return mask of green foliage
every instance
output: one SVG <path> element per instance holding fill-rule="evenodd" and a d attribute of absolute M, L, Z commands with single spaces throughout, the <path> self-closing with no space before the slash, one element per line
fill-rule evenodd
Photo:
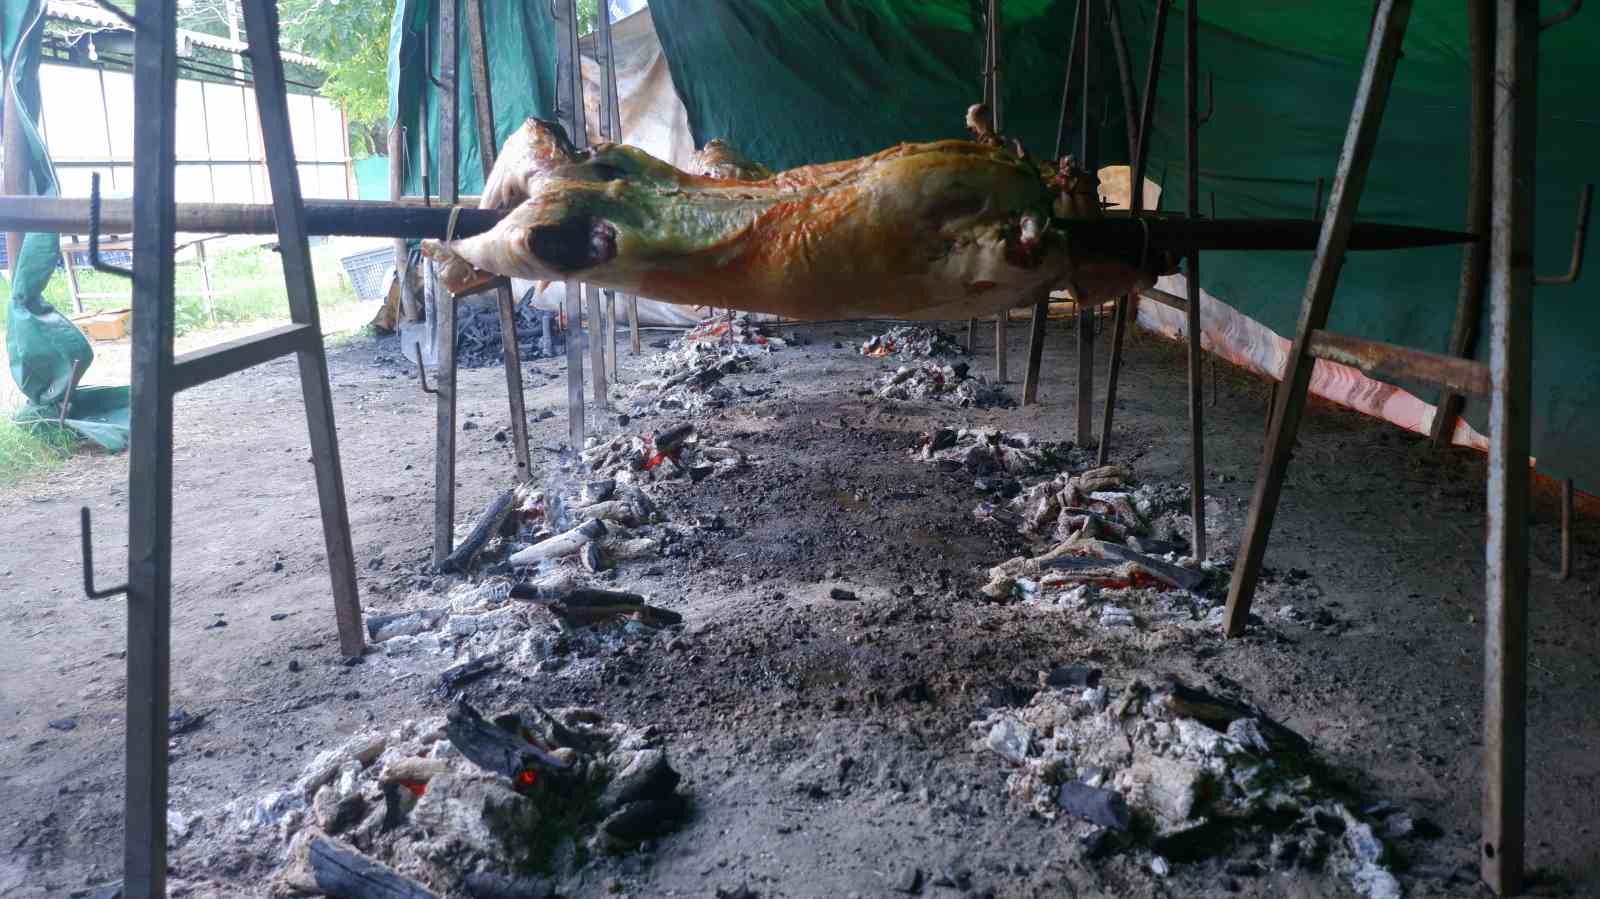
<path fill-rule="evenodd" d="M 317 58 L 324 64 L 326 77 L 320 92 L 340 105 L 352 127 L 352 133 L 368 146 L 352 146 L 356 156 L 377 151 L 375 126 L 381 125 L 387 116 L 387 58 L 389 31 L 393 7 L 391 0 L 279 0 L 281 45 Z"/>

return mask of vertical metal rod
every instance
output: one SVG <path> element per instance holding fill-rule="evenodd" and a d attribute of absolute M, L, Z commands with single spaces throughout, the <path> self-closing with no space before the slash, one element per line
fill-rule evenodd
<path fill-rule="evenodd" d="M 601 132 L 605 139 L 615 142 L 622 141 L 620 106 L 616 76 L 615 58 L 609 4 L 599 0 L 596 22 L 597 52 L 601 66 L 601 93 L 600 98 Z M 610 376 L 614 382 L 617 375 L 616 307 L 617 301 L 616 291 L 605 291 L 607 313 L 606 350 Z M 627 303 L 632 324 L 631 351 L 636 355 L 639 351 L 637 325 L 637 297 L 624 293 L 623 300 Z"/>
<path fill-rule="evenodd" d="M 194 243 L 195 254 L 201 280 L 201 286 L 203 294 L 203 306 L 209 321 L 214 326 L 217 322 L 217 317 L 215 303 L 206 255 L 205 240 L 201 239 Z M 75 283 L 75 276 L 70 279 Z"/>
<path fill-rule="evenodd" d="M 398 317 L 400 321 L 416 321 L 421 311 L 407 275 L 409 256 L 408 242 L 403 238 L 397 238 L 394 242 L 394 269 L 398 283 L 399 299 Z M 397 202 L 403 197 L 405 167 L 404 162 L 405 146 L 398 108 L 396 117 L 390 124 L 388 143 L 390 178 L 390 199 Z"/>
<path fill-rule="evenodd" d="M 1489 269 L 1489 361 L 1490 374 L 1486 559 L 1483 833 L 1480 858 L 1482 879 L 1500 896 L 1522 893 L 1524 864 L 1528 549 L 1531 425 L 1531 344 L 1534 231 L 1539 3 L 1535 0 L 1498 0 L 1496 22 Z"/>
<path fill-rule="evenodd" d="M 608 375 L 613 384 L 617 379 L 617 323 L 616 319 L 617 305 L 616 291 L 606 290 L 604 294 L 605 300 L 606 340 L 606 357 L 608 369 Z"/>
<path fill-rule="evenodd" d="M 1045 333 L 1048 323 L 1048 313 L 1050 297 L 1047 289 L 1035 303 L 1033 307 L 1029 335 L 1029 345 L 1024 380 L 1023 405 L 1032 405 L 1038 403 L 1038 391 Z"/>
<path fill-rule="evenodd" d="M 1131 164 L 1139 144 L 1138 118 L 1140 113 L 1139 97 L 1133 82 L 1126 37 L 1120 21 L 1119 8 L 1121 0 L 1106 0 L 1106 16 L 1123 99 L 1126 136 L 1127 142 L 1127 157 Z"/>
<path fill-rule="evenodd" d="M 1572 479 L 1567 479 L 1562 482 L 1561 499 L 1561 559 L 1559 573 L 1560 580 L 1565 581 L 1570 579 L 1572 572 L 1572 527 L 1574 508 L 1574 483 Z"/>
<path fill-rule="evenodd" d="M 281 58 L 278 54 L 278 24 L 276 4 L 269 0 L 246 0 L 243 11 L 250 40 L 249 49 L 287 297 L 293 323 L 307 325 L 314 337 L 298 351 L 297 355 L 341 650 L 345 657 L 360 657 L 366 644 L 355 572 L 354 549 L 349 523 L 327 363 L 321 333 L 313 267 L 306 232 L 304 208 L 292 140 Z"/>
<path fill-rule="evenodd" d="M 166 896 L 166 811 L 168 795 L 168 714 L 169 710 L 172 512 L 175 177 L 176 4 L 162 0 L 138 0 L 135 13 L 143 26 L 134 32 L 134 190 L 132 366 L 130 414 L 127 663 L 124 850 L 124 895 L 132 899 L 158 899 Z"/>
<path fill-rule="evenodd" d="M 511 425 L 517 481 L 531 477 L 531 460 L 519 345 L 516 330 L 515 300 L 508 280 L 496 289 L 496 298 L 502 341 L 502 355 L 508 393 L 508 409 Z M 469 69 L 474 98 L 481 169 L 486 183 L 493 168 L 497 151 L 497 133 L 493 114 L 492 87 L 487 67 L 482 0 L 465 0 L 469 57 Z"/>
<path fill-rule="evenodd" d="M 556 34 L 557 57 L 556 64 L 557 117 L 577 148 L 589 145 L 583 101 L 575 0 L 554 0 L 553 6 Z M 574 451 L 582 451 L 585 437 L 585 407 L 583 399 L 583 373 L 582 346 L 586 333 L 583 327 L 583 303 L 585 288 L 579 281 L 566 282 L 569 441 Z"/>
<path fill-rule="evenodd" d="M 456 298 L 442 288 L 436 291 L 437 330 L 435 335 L 436 371 L 436 431 L 433 557 L 435 565 L 442 563 L 452 551 L 455 501 L 455 476 L 457 363 L 456 358 L 457 331 Z M 442 205 L 453 206 L 458 202 L 457 103 L 457 76 L 458 32 L 455 0 L 445 0 L 439 6 L 438 64 L 440 82 L 443 86 L 438 95 L 438 195 Z"/>
<path fill-rule="evenodd" d="M 1073 293 L 1077 309 L 1077 328 L 1076 441 L 1079 446 L 1088 447 L 1093 442 L 1094 320 L 1095 312 L 1088 296 L 1074 288 Z M 1081 40 L 1082 60 L 1082 126 L 1078 162 L 1094 177 L 1098 177 L 1097 140 L 1098 124 L 1093 113 L 1093 16 L 1093 2 L 1084 2 Z"/>
<path fill-rule="evenodd" d="M 1070 109 L 1071 89 L 1078 57 L 1085 5 L 1093 0 L 1079 0 L 1075 10 L 1065 69 L 1056 142 L 1053 159 L 1060 160 L 1063 155 Z"/>
<path fill-rule="evenodd" d="M 575 280 L 564 283 L 566 293 L 565 310 L 567 320 L 566 335 L 566 359 L 568 368 L 567 391 L 567 409 L 569 421 L 569 444 L 575 453 L 584 449 L 585 431 L 585 407 L 583 395 L 583 374 L 582 341 L 584 333 L 581 326 L 583 285 Z"/>
<path fill-rule="evenodd" d="M 608 383 L 605 342 L 602 337 L 606 333 L 603 320 L 603 305 L 602 290 L 597 286 L 585 285 L 588 315 L 586 329 L 589 338 L 593 387 L 593 401 L 596 408 L 602 412 L 608 407 Z"/>
<path fill-rule="evenodd" d="M 1230 587 L 1224 626 L 1228 636 L 1242 635 L 1263 563 L 1265 550 L 1306 399 L 1314 361 L 1308 352 L 1311 333 L 1325 326 L 1354 217 L 1369 168 L 1412 5 L 1411 0 L 1380 0 L 1381 12 L 1369 44 L 1317 248 L 1309 274 L 1296 335 L 1288 357 L 1263 456 Z"/>
<path fill-rule="evenodd" d="M 976 354 L 977 319 L 973 318 L 968 320 L 967 327 L 967 350 L 969 354 Z"/>
<path fill-rule="evenodd" d="M 1203 392 L 1202 305 L 1200 283 L 1200 253 L 1191 247 L 1187 255 L 1185 270 L 1187 293 L 1186 316 L 1188 399 L 1191 439 L 1191 475 L 1192 557 L 1198 560 L 1207 559 L 1203 408 Z M 1198 0 L 1187 0 L 1185 14 L 1186 194 L 1188 219 L 1193 222 L 1199 218 L 1199 145 L 1198 136 L 1201 120 L 1198 109 L 1199 78 L 1198 65 Z"/>
<path fill-rule="evenodd" d="M 1167 18 L 1172 0 L 1158 0 L 1144 90 L 1137 121 L 1130 127 L 1130 161 L 1129 195 L 1130 215 L 1137 216 L 1143 211 L 1144 192 L 1143 186 L 1148 160 L 1147 146 L 1143 138 L 1152 125 Z M 1130 295 L 1117 300 L 1108 371 L 1106 399 L 1097 454 L 1098 465 L 1106 465 L 1108 460 L 1123 348 L 1128 322 L 1136 296 Z M 1124 79 L 1125 98 L 1132 96 L 1131 77 L 1124 66 L 1120 66 Z M 1112 18 L 1112 29 L 1120 34 L 1120 22 Z"/>
<path fill-rule="evenodd" d="M 1000 74 L 1003 66 L 1001 48 L 1001 17 L 1000 0 L 988 0 L 987 37 L 986 95 L 990 106 L 992 126 L 996 135 L 1003 134 L 1004 123 Z M 1009 309 L 999 311 L 995 321 L 995 367 L 996 383 L 1003 384 L 1008 381 L 1008 351 Z"/>
<path fill-rule="evenodd" d="M 84 310 L 75 268 L 71 253 L 63 249 L 61 253 L 62 261 L 68 284 L 69 294 L 75 314 L 82 314 Z M 215 322 L 214 307 L 211 311 L 211 322 Z M 204 269 L 202 265 L 202 274 L 204 278 Z M 209 292 L 209 285 L 206 290 Z"/>
<path fill-rule="evenodd" d="M 1495 19 L 1494 0 L 1467 0 L 1471 70 L 1470 76 L 1471 134 L 1469 142 L 1466 230 L 1480 236 L 1488 236 L 1493 187 L 1492 182 L 1494 79 L 1495 54 L 1494 37 Z M 1472 357 L 1478 344 L 1487 277 L 1489 252 L 1487 241 L 1465 244 L 1460 272 L 1457 307 L 1448 347 L 1451 356 Z M 1429 433 L 1434 446 L 1441 448 L 1451 444 L 1466 398 L 1447 390 L 1441 392 Z"/>
<path fill-rule="evenodd" d="M 637 295 L 629 294 L 627 298 L 627 307 L 630 331 L 630 347 L 632 355 L 639 355 L 641 351 L 641 340 L 638 310 L 638 299 Z"/>

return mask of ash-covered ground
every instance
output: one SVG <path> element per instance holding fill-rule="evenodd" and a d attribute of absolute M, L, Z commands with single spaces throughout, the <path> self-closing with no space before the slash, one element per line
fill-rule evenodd
<path fill-rule="evenodd" d="M 173 895 L 267 895 L 307 884 L 291 862 L 309 833 L 339 842 L 445 895 L 567 896 L 1477 896 L 1482 598 L 1482 459 L 1323 406 L 1309 414 L 1270 550 L 1255 623 L 1246 638 L 1221 638 L 1216 609 L 1260 452 L 1264 385 L 1224 369 L 1216 405 L 1206 408 L 1211 563 L 1183 563 L 1187 527 L 1185 376 L 1180 348 L 1148 338 L 1131 340 L 1112 456 L 1116 479 L 1072 445 L 1072 331 L 1054 322 L 1047 346 L 1042 406 L 975 408 L 938 397 L 894 401 L 878 387 L 907 361 L 861 355 L 881 326 L 784 326 L 777 346 L 721 351 L 649 350 L 623 358 L 609 414 L 589 413 L 609 448 L 591 455 L 608 469 L 584 472 L 566 447 L 561 361 L 526 365 L 536 476 L 531 484 L 580 519 L 585 483 L 610 477 L 648 493 L 653 512 L 598 540 L 597 559 L 572 556 L 520 572 L 506 558 L 539 543 L 534 503 L 464 574 L 435 574 L 430 558 L 433 408 L 392 339 L 348 345 L 331 353 L 363 601 L 372 617 L 426 611 L 348 666 L 338 656 L 293 364 L 276 364 L 187 393 L 179 401 L 172 705 L 194 719 L 172 740 Z M 48 483 L 0 500 L 17 532 L 50 538 L 46 552 L 31 537 L 0 549 L 0 896 L 87 895 L 121 867 L 122 608 L 77 594 L 72 507 L 94 505 L 104 572 L 120 566 L 122 457 L 80 459 Z M 1549 496 L 1537 508 L 1531 671 L 1529 855 L 1539 895 L 1590 895 L 1600 888 L 1599 619 L 1592 519 L 1579 526 L 1577 577 L 1562 585 L 1543 575 L 1556 544 Z M 447 720 L 459 703 L 547 727 L 527 738 L 560 758 L 576 757 L 592 788 L 567 806 L 452 746 Z M 462 534 L 491 499 L 513 485 L 502 376 L 494 367 L 461 373 L 458 498 Z M 572 584 L 641 598 L 667 615 L 577 622 L 495 585 L 568 574 Z M 627 454 L 692 422 L 698 445 L 736 449 L 633 468 Z M 993 465 L 928 448 L 943 428 L 1002 449 Z M 682 777 L 661 796 L 617 795 L 649 762 Z M 672 802 L 671 822 L 613 827 L 632 801 Z M 1124 561 L 1128 549 L 1202 578 L 1173 587 L 1174 571 Z M 1019 394 L 1025 328 L 1014 326 L 1010 388 Z M 1028 565 L 1070 539 L 1077 562 Z M 962 360 L 992 382 L 992 346 Z M 662 358 L 676 351 L 695 368 L 677 383 Z M 486 658 L 481 670 L 439 682 L 448 669 Z"/>

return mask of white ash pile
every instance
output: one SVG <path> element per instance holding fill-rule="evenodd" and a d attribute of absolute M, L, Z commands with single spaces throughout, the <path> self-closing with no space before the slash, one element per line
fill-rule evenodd
<path fill-rule="evenodd" d="M 1173 490 L 1161 490 L 1149 485 L 1134 487 L 1132 473 L 1122 466 L 1110 465 L 1064 474 L 1024 487 L 1019 481 L 980 481 L 977 486 L 995 494 L 994 501 L 980 502 L 973 514 L 981 520 L 995 520 L 1016 528 L 1020 533 L 1048 549 L 1039 553 L 1016 557 L 991 568 L 984 593 L 994 600 L 1022 599 L 1077 608 L 1091 606 L 1101 592 L 1130 590 L 1180 591 L 1187 594 L 1179 611 L 1190 612 L 1214 567 L 1180 555 L 1189 548 L 1184 537 L 1188 520 Z M 1100 610 L 1104 625 L 1134 624 L 1132 613 L 1117 605 Z"/>
<path fill-rule="evenodd" d="M 696 344 L 702 345 L 713 344 L 720 346 L 739 345 L 761 346 L 770 349 L 781 349 L 787 346 L 787 341 L 771 334 L 747 312 L 726 312 L 708 317 L 687 331 L 679 340 L 679 345 Z"/>
<path fill-rule="evenodd" d="M 702 440 L 694 424 L 682 423 L 645 436 L 621 435 L 608 439 L 592 438 L 580 457 L 597 476 L 613 478 L 622 486 L 678 479 L 696 483 L 710 476 L 743 468 L 748 462 L 746 454 L 733 447 Z"/>
<path fill-rule="evenodd" d="M 940 471 L 952 474 L 962 472 L 981 478 L 998 476 L 1011 479 L 1053 472 L 1088 455 L 1069 444 L 1035 440 L 1027 433 L 1007 433 L 995 428 L 954 428 L 944 427 L 920 434 L 910 453 L 913 459 L 934 464 Z"/>
<path fill-rule="evenodd" d="M 766 391 L 731 386 L 723 382 L 724 376 L 756 370 L 759 361 L 770 353 L 770 344 L 723 342 L 710 339 L 693 341 L 685 337 L 674 348 L 649 358 L 653 376 L 634 385 L 629 400 L 631 413 L 635 417 L 653 413 L 679 412 L 692 414 L 727 406 L 741 396 L 762 396 Z"/>
<path fill-rule="evenodd" d="M 873 389 L 876 396 L 883 399 L 902 401 L 930 401 L 946 403 L 965 408 L 1008 408 L 1016 405 L 1016 401 L 1001 386 L 991 384 L 980 376 L 971 376 L 968 364 L 941 365 L 925 362 L 900 366 L 894 371 L 881 376 Z"/>
<path fill-rule="evenodd" d="M 1167 876 L 1171 865 L 1241 854 L 1260 861 L 1232 862 L 1260 875 L 1267 869 L 1331 870 L 1349 877 L 1359 893 L 1376 899 L 1393 899 L 1401 894 L 1398 882 L 1385 866 L 1391 855 L 1370 824 L 1351 812 L 1319 779 L 1321 768 L 1305 740 L 1246 702 L 1190 687 L 1171 677 L 1153 691 L 1137 680 L 1119 690 L 1100 685 L 1099 669 L 1066 668 L 1046 679 L 1061 687 L 1041 689 L 1025 707 L 994 709 L 974 725 L 976 750 L 997 754 L 1012 770 L 1006 787 L 1018 808 L 1053 820 L 1063 816 L 1081 830 L 1092 857 L 1124 852 L 1139 855 L 1157 876 Z"/>
<path fill-rule="evenodd" d="M 915 358 L 964 355 L 968 352 L 954 337 L 938 328 L 918 325 L 897 326 L 882 334 L 871 337 L 861 345 L 859 352 L 863 355 L 878 358 L 892 356 Z"/>
<path fill-rule="evenodd" d="M 237 803 L 228 810 L 237 838 L 254 840 L 264 831 L 289 844 L 273 888 L 292 894 L 485 897 L 553 895 L 581 865 L 586 853 L 623 851 L 674 830 L 689 812 L 687 799 L 676 791 L 680 780 L 654 727 L 634 728 L 589 709 L 534 709 L 487 718 L 459 700 L 444 719 L 406 723 L 386 734 L 369 732 L 317 756 L 293 785 L 240 808 Z"/>

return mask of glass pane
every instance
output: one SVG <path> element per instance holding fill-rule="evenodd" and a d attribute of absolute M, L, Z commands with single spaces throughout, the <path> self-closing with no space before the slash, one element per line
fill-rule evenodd
<path fill-rule="evenodd" d="M 199 82 L 181 79 L 177 82 L 175 114 L 180 126 L 176 128 L 176 155 L 178 160 L 203 160 L 209 158 L 204 125 L 204 102 Z"/>
<path fill-rule="evenodd" d="M 112 154 L 104 118 L 97 72 L 91 69 L 54 65 L 43 65 L 40 74 L 42 109 L 46 111 L 47 144 L 52 158 L 63 160 L 106 160 Z"/>

